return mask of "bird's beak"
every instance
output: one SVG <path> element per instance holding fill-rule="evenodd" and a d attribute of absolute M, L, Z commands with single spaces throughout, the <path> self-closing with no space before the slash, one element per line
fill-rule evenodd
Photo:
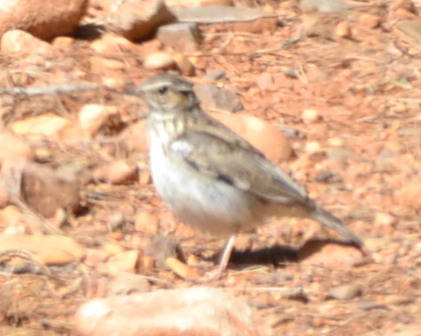
<path fill-rule="evenodd" d="M 123 93 L 127 95 L 143 96 L 145 91 L 141 85 L 139 85 L 124 91 Z"/>

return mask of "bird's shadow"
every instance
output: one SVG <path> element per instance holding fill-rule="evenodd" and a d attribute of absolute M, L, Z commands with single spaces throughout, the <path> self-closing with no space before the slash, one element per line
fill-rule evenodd
<path fill-rule="evenodd" d="M 272 265 L 276 267 L 290 263 L 296 263 L 306 259 L 321 251 L 326 245 L 333 245 L 345 247 L 354 247 L 357 249 L 361 249 L 353 243 L 340 241 L 329 239 L 312 239 L 298 247 L 294 247 L 278 244 L 268 247 L 255 249 L 237 250 L 234 249 L 229 260 L 229 268 L 241 268 L 242 265 Z M 221 252 L 217 252 L 207 260 L 215 263 L 219 263 Z"/>

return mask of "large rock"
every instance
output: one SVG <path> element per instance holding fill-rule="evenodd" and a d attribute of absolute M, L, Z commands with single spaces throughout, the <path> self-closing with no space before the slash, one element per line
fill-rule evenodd
<path fill-rule="evenodd" d="M 159 26 L 175 22 L 177 19 L 173 13 L 168 8 L 163 0 L 138 0 L 131 2 L 125 1 L 120 8 L 111 19 L 111 23 L 119 34 L 132 41 L 137 41 L 147 39 L 155 34 Z"/>
<path fill-rule="evenodd" d="M 40 39 L 35 37 L 27 32 L 20 30 L 10 30 L 5 32 L 1 38 L 0 49 L 3 54 L 16 53 L 20 53 L 31 54 L 35 53 L 40 54 L 48 54 L 52 52 L 52 48 L 50 44 Z"/>
<path fill-rule="evenodd" d="M 126 336 L 149 336 L 168 335 L 177 336 L 181 335 L 198 336 L 268 336 L 272 334 L 268 327 L 258 323 L 253 317 L 251 309 L 242 301 L 220 289 L 205 287 L 168 290 L 161 290 L 150 293 L 91 300 L 82 306 L 76 314 L 75 324 L 79 332 L 83 335 L 96 336 L 103 335 Z"/>
<path fill-rule="evenodd" d="M 74 0 L 70 1 L 54 0 L 45 1 L 41 0 L 2 0 L 0 3 L 0 37 L 7 31 L 13 29 L 18 29 L 26 31 L 41 39 L 50 40 L 57 36 L 72 33 L 82 17 L 85 15 L 88 4 L 88 0 Z"/>
<path fill-rule="evenodd" d="M 279 163 L 290 158 L 293 152 L 289 139 L 279 130 L 274 126 L 268 122 L 250 115 L 240 114 L 212 113 L 212 116 L 221 122 L 235 132 L 247 140 L 264 154 L 271 161 L 275 163 Z"/>
<path fill-rule="evenodd" d="M 86 255 L 86 250 L 72 238 L 58 235 L 0 235 L 0 253 L 16 252 L 16 253 L 28 251 L 33 253 L 46 265 L 65 265 L 73 262 L 82 260 Z"/>

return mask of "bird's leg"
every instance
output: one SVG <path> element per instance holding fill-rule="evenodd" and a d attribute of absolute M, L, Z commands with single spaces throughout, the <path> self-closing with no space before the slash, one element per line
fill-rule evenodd
<path fill-rule="evenodd" d="M 208 273 L 207 278 L 207 280 L 216 280 L 220 278 L 222 274 L 226 269 L 233 249 L 235 241 L 235 235 L 232 235 L 228 240 L 224 249 L 221 260 L 220 261 L 218 267 L 215 271 Z"/>

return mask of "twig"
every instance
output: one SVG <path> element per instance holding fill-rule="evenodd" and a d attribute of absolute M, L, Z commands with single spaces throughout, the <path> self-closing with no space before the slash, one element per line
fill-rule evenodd
<path fill-rule="evenodd" d="M 51 94 L 66 93 L 76 92 L 81 91 L 94 91 L 100 88 L 98 85 L 89 83 L 77 83 L 79 84 L 59 85 L 55 85 L 40 87 L 29 88 L 19 87 L 12 88 L 8 87 L 0 87 L 0 95 L 4 94 L 9 95 L 22 95 L 31 96 Z"/>
<path fill-rule="evenodd" d="M 46 275 L 51 275 L 51 273 L 49 269 L 45 264 L 36 254 L 29 250 L 25 249 L 9 249 L 0 253 L 0 264 L 6 263 L 7 262 L 14 258 L 19 258 L 30 262 L 33 264 L 40 266 Z"/>

